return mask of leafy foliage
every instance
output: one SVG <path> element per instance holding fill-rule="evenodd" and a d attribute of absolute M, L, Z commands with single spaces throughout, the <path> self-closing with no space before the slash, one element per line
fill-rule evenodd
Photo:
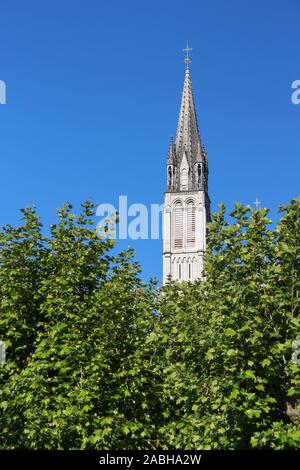
<path fill-rule="evenodd" d="M 209 238 L 210 245 L 206 258 L 206 281 L 184 286 L 167 288 L 161 303 L 161 323 L 167 339 L 166 358 L 170 362 L 168 377 L 171 383 L 164 395 L 168 399 L 165 408 L 170 407 L 170 421 L 162 430 L 167 433 L 166 446 L 170 443 L 176 447 L 242 449 L 254 447 L 285 448 L 296 448 L 300 446 L 299 424 L 299 413 L 296 408 L 300 398 L 300 368 L 292 360 L 292 342 L 300 336 L 299 308 L 300 278 L 300 199 L 291 202 L 289 206 L 280 208 L 284 215 L 275 230 L 268 229 L 267 211 L 263 209 L 255 210 L 237 204 L 232 214 L 233 223 L 229 224 L 225 219 L 225 208 L 221 207 L 210 225 Z M 287 414 L 287 407 L 294 410 L 294 423 Z"/>
<path fill-rule="evenodd" d="M 40 221 L 33 208 L 24 210 L 21 227 L 5 226 L 0 235 L 0 337 L 7 346 L 7 363 L 0 368 L 0 447 L 7 449 L 23 448 L 38 449 L 238 449 L 258 448 L 291 449 L 300 447 L 300 367 L 292 359 L 293 341 L 300 339 L 300 198 L 281 208 L 282 217 L 272 230 L 266 209 L 254 210 L 237 204 L 228 223 L 223 205 L 209 226 L 209 243 L 205 263 L 205 282 L 170 284 L 158 290 L 154 281 L 144 285 L 139 278 L 140 269 L 130 250 L 115 256 L 109 253 L 114 243 L 104 237 L 100 238 L 93 227 L 94 205 L 84 202 L 81 214 L 73 214 L 69 203 L 58 211 L 58 224 L 51 227 L 49 236 L 43 235 Z"/>

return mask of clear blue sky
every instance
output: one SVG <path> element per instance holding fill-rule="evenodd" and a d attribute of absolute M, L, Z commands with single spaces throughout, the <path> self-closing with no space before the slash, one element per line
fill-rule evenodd
<path fill-rule="evenodd" d="M 299 45 L 300 41 L 300 0 L 294 0 L 150 0 L 2 0 L 0 6 L 0 78 L 7 84 L 7 105 L 0 105 L 0 145 L 1 171 L 0 224 L 17 223 L 20 207 L 35 203 L 46 225 L 55 220 L 55 209 L 68 200 L 77 207 L 81 201 L 91 197 L 96 202 L 117 202 L 119 195 L 128 195 L 129 203 L 161 203 L 165 187 L 165 160 L 169 136 L 175 133 L 184 73 L 182 49 L 188 39 L 194 49 L 191 71 L 201 136 L 208 150 L 210 174 L 209 185 L 213 211 L 220 201 L 231 207 L 234 201 L 252 203 L 257 195 L 264 205 L 273 208 L 299 195 L 300 107 L 291 104 L 291 83 L 300 77 Z M 135 248 L 145 276 L 161 276 L 161 256 L 162 246 L 160 241 L 138 241 L 129 243 Z M 129 244 L 122 241 L 120 249 Z"/>

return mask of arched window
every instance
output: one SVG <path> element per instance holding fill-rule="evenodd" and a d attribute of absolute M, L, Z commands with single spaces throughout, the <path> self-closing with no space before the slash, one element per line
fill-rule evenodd
<path fill-rule="evenodd" d="M 179 249 L 183 248 L 183 209 L 182 202 L 178 201 L 175 206 L 174 213 L 174 217 L 175 221 L 174 226 L 174 245 L 175 249 Z"/>
<path fill-rule="evenodd" d="M 195 205 L 193 201 L 189 201 L 187 205 L 187 247 L 190 248 L 194 248 L 195 246 L 195 218 L 196 210 Z"/>
<path fill-rule="evenodd" d="M 201 183 L 201 165 L 199 164 L 197 165 L 197 169 L 198 175 L 197 175 L 198 177 L 198 184 L 200 187 Z"/>
<path fill-rule="evenodd" d="M 168 168 L 168 187 L 169 189 L 172 185 L 172 168 L 170 165 Z"/>

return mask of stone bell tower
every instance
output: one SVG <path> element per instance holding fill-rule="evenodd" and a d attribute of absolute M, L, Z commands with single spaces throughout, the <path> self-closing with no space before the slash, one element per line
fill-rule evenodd
<path fill-rule="evenodd" d="M 164 285 L 170 278 L 180 281 L 193 281 L 201 277 L 203 268 L 203 257 L 206 245 L 206 229 L 207 223 L 210 219 L 210 200 L 208 194 L 208 167 L 207 154 L 200 137 L 198 127 L 190 73 L 190 67 L 191 59 L 189 55 L 191 50 L 188 46 L 184 49 L 186 53 L 185 62 L 186 66 L 181 104 L 175 141 L 171 138 L 168 151 L 167 162 L 167 189 L 165 193 L 163 217 L 163 281 Z"/>

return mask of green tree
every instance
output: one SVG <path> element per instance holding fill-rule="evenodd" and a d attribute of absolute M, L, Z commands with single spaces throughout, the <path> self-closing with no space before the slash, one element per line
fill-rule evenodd
<path fill-rule="evenodd" d="M 268 210 L 263 209 L 255 210 L 236 204 L 231 223 L 225 220 L 225 208 L 221 205 L 219 213 L 214 215 L 209 228 L 209 248 L 206 255 L 205 272 L 205 281 L 192 284 L 172 285 L 164 289 L 160 301 L 159 331 L 166 344 L 161 357 L 161 365 L 164 381 L 163 405 L 166 421 L 160 430 L 162 447 L 222 449 L 271 448 L 300 448 L 299 408 L 300 388 L 300 367 L 291 360 L 293 341 L 300 338 L 300 251 L 300 198 L 281 208 L 283 215 L 275 230 L 269 228 Z M 288 414 L 288 409 L 293 411 L 293 422 Z"/>
<path fill-rule="evenodd" d="M 111 251 L 113 242 L 96 233 L 94 226 L 94 206 L 87 202 L 78 216 L 68 204 L 58 211 L 58 224 L 51 227 L 49 236 L 42 235 L 41 224 L 33 208 L 24 211 L 21 227 L 4 227 L 0 235 L 0 337 L 7 345 L 7 364 L 0 368 L 0 448 L 58 449 L 237 449 L 260 448 L 291 449 L 300 447 L 300 367 L 292 358 L 294 341 L 300 338 L 300 249 L 300 198 L 281 208 L 281 220 L 272 228 L 266 209 L 255 210 L 237 204 L 228 221 L 223 205 L 213 218 L 208 235 L 209 244 L 205 261 L 205 280 L 192 283 L 172 283 L 158 290 L 154 282 L 144 284 L 139 280 L 140 268 L 134 259 L 132 249 L 114 256 Z"/>
<path fill-rule="evenodd" d="M 132 250 L 110 257 L 107 252 L 113 245 L 110 240 L 100 239 L 93 226 L 94 207 L 89 203 L 85 203 L 81 214 L 77 216 L 71 212 L 71 206 L 67 205 L 58 212 L 59 224 L 51 227 L 51 235 L 47 238 L 41 236 L 38 218 L 32 209 L 24 211 L 24 226 L 17 229 L 7 228 L 3 232 L 0 268 L 1 274 L 1 323 L 0 336 L 6 341 L 8 362 L 1 372 L 1 435 L 0 440 L 2 448 L 109 448 L 139 446 L 140 432 L 151 435 L 152 423 L 145 425 L 147 419 L 145 402 L 150 403 L 151 387 L 146 378 L 138 381 L 139 367 L 132 360 L 134 349 L 140 350 L 154 320 L 154 300 L 153 285 L 143 286 L 138 278 L 139 266 L 132 260 Z"/>

